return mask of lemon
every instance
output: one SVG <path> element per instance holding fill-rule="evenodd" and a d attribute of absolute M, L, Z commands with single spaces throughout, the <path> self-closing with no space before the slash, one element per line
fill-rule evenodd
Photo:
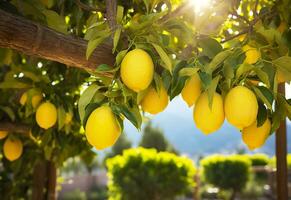
<path fill-rule="evenodd" d="M 22 143 L 19 139 L 15 139 L 13 140 L 9 138 L 7 138 L 4 143 L 3 149 L 4 153 L 4 155 L 9 161 L 13 161 L 19 158 L 21 155 L 23 151 L 23 147 Z"/>
<path fill-rule="evenodd" d="M 24 106 L 26 104 L 27 98 L 27 93 L 23 93 L 21 96 L 21 97 L 19 101 L 20 104 Z"/>
<path fill-rule="evenodd" d="M 244 62 L 249 64 L 253 64 L 257 62 L 261 56 L 261 55 L 260 51 L 255 48 L 248 45 L 246 45 L 243 47 L 243 51 L 245 52 L 246 57 Z"/>
<path fill-rule="evenodd" d="M 115 144 L 121 133 L 121 129 L 117 120 L 114 114 L 109 106 L 101 106 L 93 111 L 90 115 L 87 121 L 85 129 L 85 134 L 87 139 L 89 143 L 97 149 L 100 150 L 111 146 Z"/>
<path fill-rule="evenodd" d="M 193 118 L 196 125 L 198 129 L 200 129 L 204 134 L 208 134 L 218 130 L 222 125 L 225 119 L 223 105 L 223 101 L 222 97 L 218 93 L 214 93 L 213 98 L 212 106 L 210 109 L 209 104 L 208 94 L 205 92 L 201 94 L 196 102 L 196 104 L 193 111 Z"/>
<path fill-rule="evenodd" d="M 73 116 L 72 113 L 66 113 L 65 116 L 64 124 L 65 122 L 65 124 L 69 124 L 72 120 Z"/>
<path fill-rule="evenodd" d="M 254 93 L 249 89 L 243 86 L 236 86 L 229 91 L 227 95 L 226 94 L 224 109 L 225 107 L 225 114 L 227 119 L 229 123 L 233 125 L 239 129 L 249 126 L 253 123 L 254 123 L 257 117 L 258 111 L 258 104 L 257 99 Z"/>
<path fill-rule="evenodd" d="M 262 126 L 258 127 L 257 126 L 257 121 L 256 121 L 251 125 L 250 126 L 243 129 L 242 132 L 242 138 L 244 142 L 248 147 L 251 150 L 253 150 L 262 146 L 265 142 L 269 135 L 271 128 L 271 123 L 269 119 L 267 119 Z"/>
<path fill-rule="evenodd" d="M 40 93 L 38 94 L 37 94 L 33 96 L 32 95 L 31 101 L 32 107 L 35 108 L 37 107 L 43 98 L 42 94 Z M 27 101 L 27 93 L 23 93 L 20 99 L 20 103 L 21 105 L 25 105 Z"/>
<path fill-rule="evenodd" d="M 152 59 L 148 53 L 141 49 L 134 49 L 126 54 L 123 60 L 122 59 L 120 74 L 121 72 L 121 78 L 124 84 L 129 88 L 136 92 L 138 92 L 145 89 L 149 86 L 153 79 L 154 69 L 154 65 Z"/>
<path fill-rule="evenodd" d="M 240 42 L 243 42 L 245 39 L 247 35 L 248 34 L 243 34 L 242 36 L 241 34 L 238 38 Z"/>
<path fill-rule="evenodd" d="M 38 108 L 36 112 L 36 121 L 38 125 L 42 128 L 47 129 L 51 127 L 56 123 L 57 119 L 57 110 L 53 103 L 47 102 L 44 103 L 42 103 Z"/>
<path fill-rule="evenodd" d="M 149 88 L 149 89 L 146 94 L 143 98 L 141 102 L 142 109 L 146 112 L 150 113 L 151 114 L 156 114 L 161 112 L 167 107 L 169 100 L 167 93 L 163 85 L 161 85 L 159 93 L 153 87 Z"/>
<path fill-rule="evenodd" d="M 188 79 L 181 93 L 183 99 L 187 104 L 190 107 L 194 104 L 201 93 L 201 81 L 198 74 L 194 74 L 189 80 Z"/>
<path fill-rule="evenodd" d="M 5 138 L 8 134 L 8 132 L 6 131 L 0 131 L 0 139 L 1 139 Z"/>

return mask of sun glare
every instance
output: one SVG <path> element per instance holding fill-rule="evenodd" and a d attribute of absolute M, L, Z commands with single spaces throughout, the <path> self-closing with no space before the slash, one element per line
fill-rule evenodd
<path fill-rule="evenodd" d="M 203 13 L 204 10 L 208 8 L 206 7 L 209 7 L 211 2 L 211 0 L 190 0 L 191 5 L 195 8 L 194 9 L 195 13 L 199 15 L 199 14 Z"/>

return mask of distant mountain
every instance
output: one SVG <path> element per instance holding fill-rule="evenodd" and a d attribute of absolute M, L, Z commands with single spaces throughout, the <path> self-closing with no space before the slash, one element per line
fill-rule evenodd
<path fill-rule="evenodd" d="M 230 153 L 235 152 L 239 149 L 247 149 L 246 147 L 242 142 L 240 132 L 225 121 L 225 122 L 221 129 L 214 133 L 209 135 L 205 135 L 196 128 L 192 118 L 192 108 L 188 108 L 179 96 L 171 102 L 165 111 L 155 116 L 151 116 L 153 125 L 160 127 L 164 132 L 169 141 L 182 153 L 187 154 L 192 157 L 202 156 L 203 155 L 217 153 Z M 141 132 L 139 132 L 128 122 L 125 123 L 125 131 L 129 138 L 137 145 L 141 137 Z M 274 136 L 271 136 L 262 148 L 255 150 L 255 152 L 262 152 L 271 155 L 275 155 L 275 140 Z M 291 123 L 288 121 L 288 136 L 291 137 Z M 287 151 L 291 153 L 291 140 L 286 140 L 289 142 Z"/>

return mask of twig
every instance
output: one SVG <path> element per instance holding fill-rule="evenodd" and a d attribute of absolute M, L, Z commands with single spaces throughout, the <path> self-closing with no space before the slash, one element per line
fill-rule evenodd
<path fill-rule="evenodd" d="M 159 22 L 165 22 L 171 18 L 174 18 L 182 14 L 182 12 L 183 14 L 185 10 L 188 9 L 188 5 L 186 4 L 182 4 L 182 5 L 175 9 L 174 11 L 170 12 L 161 18 L 160 17 Z"/>
<path fill-rule="evenodd" d="M 257 17 L 258 16 L 257 7 L 258 9 L 259 0 L 256 0 L 254 10 L 254 16 Z"/>
<path fill-rule="evenodd" d="M 244 34 L 249 33 L 247 32 L 252 32 L 253 27 L 259 20 L 267 15 L 270 15 L 270 17 L 274 17 L 272 16 L 276 15 L 276 13 L 272 11 L 270 12 L 268 12 L 263 14 L 259 16 L 259 15 L 253 19 L 253 20 L 249 22 L 249 27 L 241 32 L 235 35 L 233 35 L 229 37 L 228 37 L 221 41 L 221 43 L 224 43 L 233 39 Z"/>
<path fill-rule="evenodd" d="M 240 36 L 245 34 L 249 32 L 250 31 L 249 27 L 248 29 L 246 29 L 239 33 L 235 35 L 230 36 L 222 40 L 221 43 L 224 43 L 233 39 Z"/>
<path fill-rule="evenodd" d="M 250 22 L 247 18 L 236 13 L 234 13 L 230 14 L 244 21 L 248 24 L 250 24 Z"/>
<path fill-rule="evenodd" d="M 104 10 L 100 8 L 95 8 L 90 6 L 83 3 L 79 0 L 75 0 L 75 2 L 81 9 L 92 12 L 93 11 L 100 12 L 104 12 Z"/>

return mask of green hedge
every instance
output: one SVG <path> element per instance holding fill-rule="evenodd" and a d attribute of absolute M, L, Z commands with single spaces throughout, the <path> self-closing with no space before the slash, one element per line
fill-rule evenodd
<path fill-rule="evenodd" d="M 248 180 L 250 173 L 250 169 L 251 163 L 249 159 L 245 156 L 235 155 L 228 156 L 218 155 L 212 155 L 214 156 L 209 156 L 205 158 L 200 162 L 202 169 L 203 177 L 206 182 L 211 184 L 221 189 L 237 191 L 241 191 L 245 186 Z"/>
<path fill-rule="evenodd" d="M 158 152 L 153 149 L 135 148 L 137 149 L 129 149 L 124 151 L 122 155 L 107 160 L 109 183 L 108 185 L 109 189 L 109 195 L 111 200 L 119 200 L 123 199 L 130 200 L 144 200 L 173 199 L 178 195 L 186 194 L 194 185 L 193 179 L 196 170 L 192 160 L 185 157 L 180 157 L 168 152 Z"/>
<path fill-rule="evenodd" d="M 246 156 L 250 159 L 252 167 L 253 166 L 265 166 L 269 164 L 270 160 L 270 158 L 265 154 L 251 154 L 253 155 L 248 155 Z"/>

